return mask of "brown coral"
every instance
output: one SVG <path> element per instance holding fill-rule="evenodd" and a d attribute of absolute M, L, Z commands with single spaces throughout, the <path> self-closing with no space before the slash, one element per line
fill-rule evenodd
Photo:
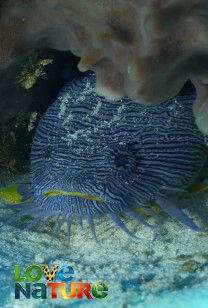
<path fill-rule="evenodd" d="M 142 103 L 156 103 L 164 100 L 176 94 L 187 80 L 191 79 L 197 87 L 198 95 L 194 110 L 200 130 L 208 133 L 208 110 L 206 115 L 208 91 L 205 85 L 208 81 L 208 0 L 43 0 L 0 0 L 0 66 L 5 67 L 11 62 L 28 53 L 33 48 L 48 47 L 60 50 L 69 50 L 81 58 L 78 66 L 81 71 L 92 70 L 96 73 L 97 79 L 96 91 L 100 94 L 115 99 L 126 95 Z"/>

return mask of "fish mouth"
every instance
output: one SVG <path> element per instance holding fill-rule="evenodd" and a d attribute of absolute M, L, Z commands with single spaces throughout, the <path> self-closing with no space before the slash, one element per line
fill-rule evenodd
<path fill-rule="evenodd" d="M 104 200 L 94 196 L 87 194 L 79 192 L 70 192 L 59 190 L 53 190 L 43 193 L 43 196 L 48 197 L 52 197 L 62 195 L 74 196 L 86 199 L 88 199 L 100 202 L 105 202 Z"/>

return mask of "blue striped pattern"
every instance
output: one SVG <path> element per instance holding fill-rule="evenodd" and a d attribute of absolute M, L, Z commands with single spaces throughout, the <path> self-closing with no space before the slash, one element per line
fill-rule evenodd
<path fill-rule="evenodd" d="M 160 217 L 150 209 L 150 203 L 156 201 L 160 204 L 162 209 L 194 230 L 199 231 L 198 227 L 181 211 L 177 210 L 174 204 L 168 201 L 186 191 L 196 179 L 207 158 L 207 150 L 203 137 L 196 127 L 192 111 L 193 96 L 177 96 L 157 106 L 143 106 L 126 98 L 119 101 L 110 101 L 96 95 L 93 90 L 95 83 L 94 74 L 67 85 L 62 91 L 56 101 L 47 111 L 40 122 L 33 143 L 31 157 L 31 163 L 33 171 L 31 185 L 31 193 L 34 203 L 30 211 L 40 210 L 43 216 L 52 217 L 61 215 L 57 229 L 66 220 L 69 231 L 72 219 L 76 217 L 82 227 L 82 216 L 86 216 L 95 239 L 97 240 L 94 227 L 93 216 L 99 214 L 105 214 L 129 234 L 133 236 L 120 219 L 117 213 L 124 212 L 129 216 L 149 226 L 133 208 L 145 208 L 150 215 Z M 82 198 L 76 196 L 62 195 L 44 198 L 43 194 L 53 190 L 62 190 L 68 192 L 80 192 L 105 200 L 101 202 Z"/>

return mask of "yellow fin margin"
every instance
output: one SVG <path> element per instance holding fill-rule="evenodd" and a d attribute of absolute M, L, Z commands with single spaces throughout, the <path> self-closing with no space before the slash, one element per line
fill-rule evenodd
<path fill-rule="evenodd" d="M 55 191 L 50 191 L 43 194 L 43 196 L 50 197 L 59 195 L 63 195 L 76 196 L 83 198 L 97 201 L 102 202 L 103 202 L 105 201 L 101 199 L 84 193 L 76 192 L 67 192 L 60 190 L 53 190 Z"/>
<path fill-rule="evenodd" d="M 22 196 L 19 193 L 18 195 L 17 188 L 18 188 L 20 184 L 16 184 L 14 185 L 4 189 L 0 189 L 0 197 L 1 197 L 7 201 L 8 201 L 13 204 L 17 204 L 21 203 Z M 23 202 L 26 202 L 33 201 L 31 200 L 33 199 L 29 199 L 25 201 Z"/>

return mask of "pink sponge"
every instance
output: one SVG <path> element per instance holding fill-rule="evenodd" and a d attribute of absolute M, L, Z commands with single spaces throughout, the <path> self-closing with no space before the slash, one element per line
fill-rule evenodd
<path fill-rule="evenodd" d="M 81 71 L 92 70 L 96 73 L 97 81 L 96 90 L 99 94 L 111 99 L 119 99 L 126 95 L 139 102 L 148 104 L 161 102 L 177 94 L 185 82 L 189 79 L 193 81 L 198 80 L 204 84 L 208 81 L 208 4 L 207 0 L 110 0 L 32 0 L 28 1 L 22 0 L 0 0 L 0 67 L 5 67 L 10 63 L 25 55 L 32 49 L 49 47 L 61 50 L 69 50 L 81 58 L 78 66 Z M 206 133 L 206 126 L 198 124 L 200 129 Z M 196 105 L 196 115 L 199 109 Z"/>

